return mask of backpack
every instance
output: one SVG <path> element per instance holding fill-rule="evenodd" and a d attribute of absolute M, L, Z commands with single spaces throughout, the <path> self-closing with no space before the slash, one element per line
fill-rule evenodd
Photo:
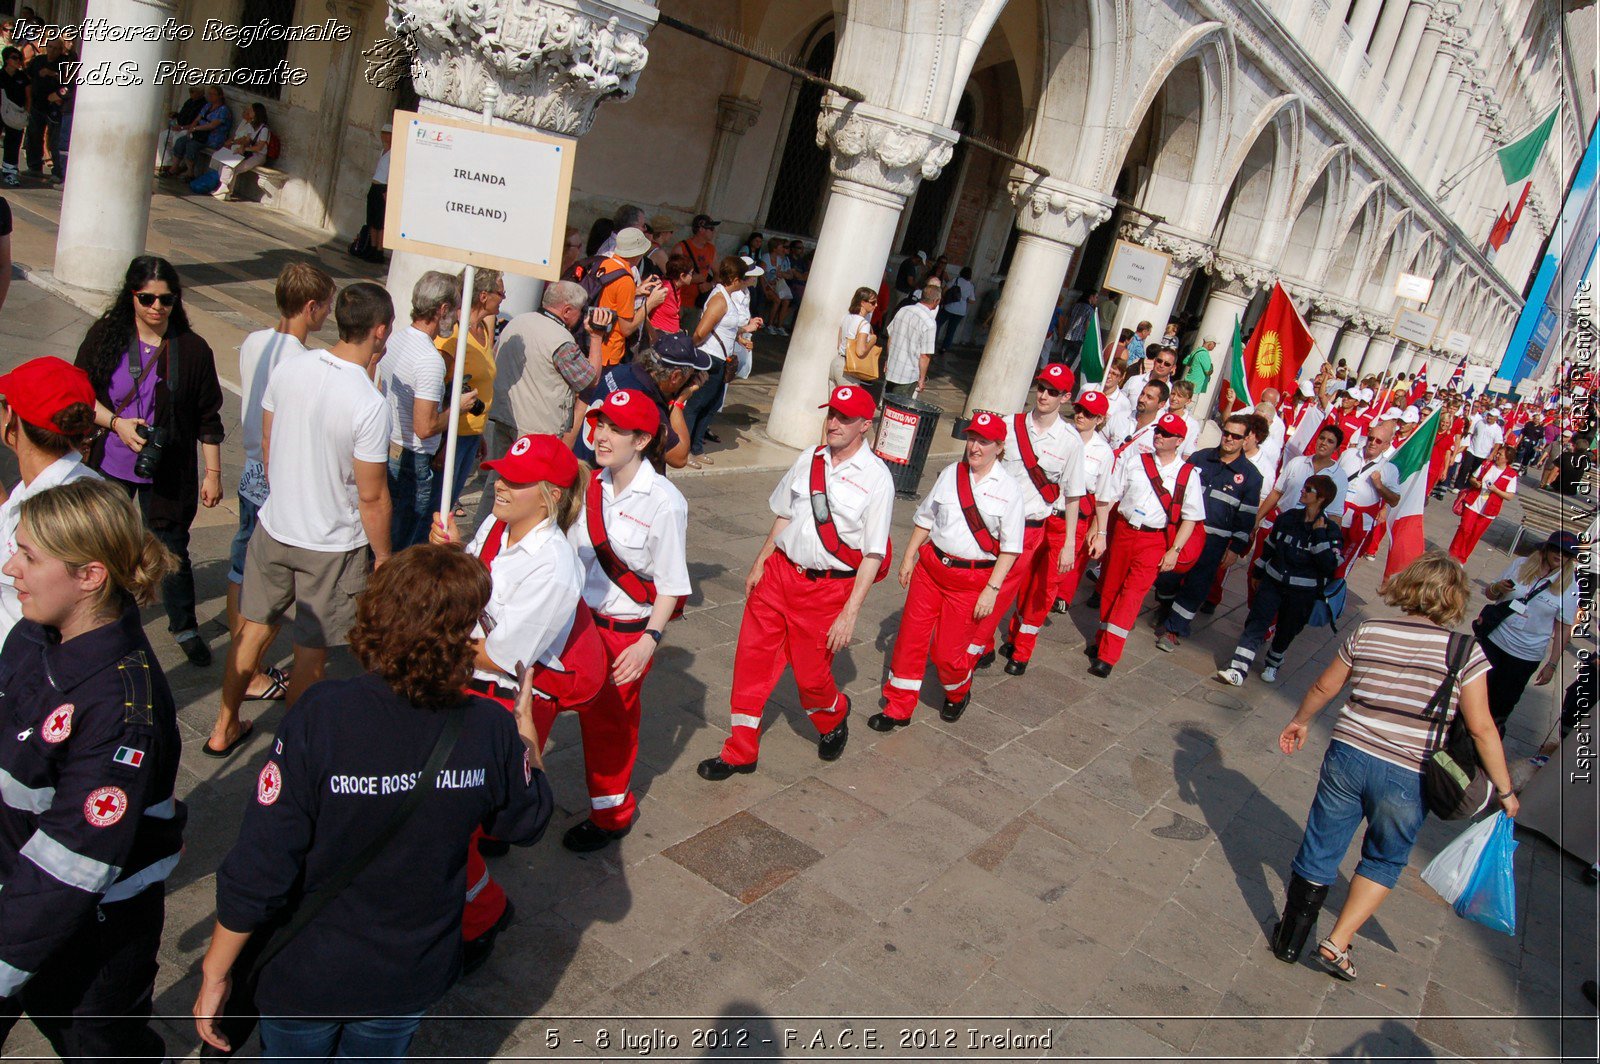
<path fill-rule="evenodd" d="M 601 270 L 602 265 L 610 256 L 595 255 L 580 260 L 567 270 L 561 279 L 578 283 L 583 289 L 587 297 L 586 306 L 596 306 L 601 294 L 610 284 L 631 272 L 627 267 L 609 270 Z"/>
<path fill-rule="evenodd" d="M 273 132 L 269 134 L 269 140 L 265 154 L 265 158 L 269 163 L 277 160 L 281 153 L 281 143 L 277 133 Z"/>

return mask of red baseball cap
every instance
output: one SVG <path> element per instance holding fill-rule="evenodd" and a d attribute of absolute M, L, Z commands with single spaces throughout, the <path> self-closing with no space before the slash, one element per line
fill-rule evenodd
<path fill-rule="evenodd" d="M 575 483 L 579 474 L 579 466 L 575 455 L 556 436 L 545 434 L 528 434 L 517 439 L 510 447 L 504 457 L 481 463 L 481 468 L 495 471 L 508 481 L 519 484 L 529 484 L 548 481 L 560 487 L 569 487 Z"/>
<path fill-rule="evenodd" d="M 1074 387 L 1075 379 L 1073 371 L 1063 363 L 1049 363 L 1035 378 L 1035 384 L 1043 384 L 1056 390 L 1066 395 L 1070 395 Z"/>
<path fill-rule="evenodd" d="M 1103 417 L 1107 415 L 1109 410 L 1109 400 L 1103 392 L 1095 389 L 1091 389 L 1086 391 L 1076 399 L 1076 405 L 1091 415 Z"/>
<path fill-rule="evenodd" d="M 608 393 L 601 404 L 591 407 L 585 414 L 586 421 L 595 422 L 603 414 L 621 429 L 654 434 L 660 426 L 660 413 L 653 401 L 643 392 L 631 389 L 623 389 Z"/>
<path fill-rule="evenodd" d="M 1003 419 L 996 415 L 986 412 L 980 412 L 973 417 L 965 431 L 970 435 L 976 435 L 981 438 L 996 442 L 1002 442 L 1006 436 L 1006 429 Z"/>
<path fill-rule="evenodd" d="M 89 377 L 85 371 L 56 356 L 43 356 L 31 360 L 0 377 L 0 394 L 21 420 L 40 428 L 61 431 L 54 419 L 67 407 L 81 403 L 93 407 L 96 397 Z"/>
<path fill-rule="evenodd" d="M 1157 432 L 1180 437 L 1187 437 L 1188 429 L 1187 422 L 1180 415 L 1169 413 L 1162 416 L 1157 423 Z"/>
<path fill-rule="evenodd" d="M 868 389 L 859 386 L 843 385 L 833 390 L 827 403 L 818 408 L 835 410 L 847 417 L 869 419 L 874 418 L 876 410 L 875 403 Z"/>

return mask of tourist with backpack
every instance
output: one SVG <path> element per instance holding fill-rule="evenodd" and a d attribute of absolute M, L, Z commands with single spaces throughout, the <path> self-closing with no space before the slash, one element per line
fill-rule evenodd
<path fill-rule="evenodd" d="M 616 233 L 616 250 L 609 255 L 589 257 L 574 265 L 571 278 L 586 292 L 588 306 L 612 311 L 616 319 L 604 336 L 603 349 L 603 366 L 613 366 L 623 362 L 630 346 L 629 341 L 647 322 L 651 313 L 666 300 L 663 282 L 656 276 L 639 283 L 637 272 L 639 263 L 652 248 L 651 240 L 639 228 L 629 227 Z M 583 337 L 575 328 L 574 336 L 582 341 Z"/>

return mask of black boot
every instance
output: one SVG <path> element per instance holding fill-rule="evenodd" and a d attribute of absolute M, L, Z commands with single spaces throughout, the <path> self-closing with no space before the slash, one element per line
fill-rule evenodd
<path fill-rule="evenodd" d="M 1282 918 L 1275 928 L 1271 942 L 1272 951 L 1277 958 L 1287 963 L 1293 963 L 1297 961 L 1306 942 L 1316 927 L 1317 919 L 1329 890 L 1329 886 L 1313 884 L 1296 874 L 1292 874 Z"/>

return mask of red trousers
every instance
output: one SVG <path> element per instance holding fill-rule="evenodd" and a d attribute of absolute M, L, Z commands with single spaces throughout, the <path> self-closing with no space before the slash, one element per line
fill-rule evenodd
<path fill-rule="evenodd" d="M 1102 568 L 1100 622 L 1097 643 L 1096 657 L 1113 666 L 1120 660 L 1127 638 L 1136 622 L 1146 596 L 1156 581 L 1162 557 L 1168 549 L 1165 530 L 1152 531 L 1140 530 L 1119 516 L 1114 522 Z"/>
<path fill-rule="evenodd" d="M 562 670 L 558 671 L 540 666 L 535 667 L 534 681 L 535 690 L 550 697 L 535 696 L 532 711 L 539 744 L 543 748 L 556 715 L 563 710 L 586 711 L 601 692 L 607 677 L 606 652 L 588 607 L 580 602 L 573 628 L 561 653 Z M 485 935 L 504 914 L 506 899 L 503 890 L 491 877 L 476 844 L 483 833 L 476 830 L 469 844 L 466 865 L 467 892 L 462 921 L 463 938 L 469 941 Z M 513 699 L 507 696 L 485 695 L 512 711 Z"/>
<path fill-rule="evenodd" d="M 1351 564 L 1360 556 L 1375 556 L 1383 533 L 1383 525 L 1377 520 L 1382 508 L 1381 503 L 1368 508 L 1356 508 L 1347 503 L 1344 515 L 1342 560 L 1335 576 L 1343 578 Z"/>
<path fill-rule="evenodd" d="M 1493 522 L 1493 518 L 1485 516 L 1470 509 L 1464 510 L 1448 551 L 1450 556 L 1463 564 L 1465 564 L 1480 540 Z"/>
<path fill-rule="evenodd" d="M 1025 551 L 1013 566 L 1011 573 L 1021 573 L 1017 594 L 1015 610 L 1011 616 L 1007 632 L 1013 646 L 1012 660 L 1020 662 L 1029 662 L 1039 633 L 1047 619 L 1049 610 L 1059 593 L 1062 577 L 1058 567 L 1059 557 L 1066 543 L 1067 528 L 1065 516 L 1051 515 L 1036 538 L 1035 530 L 1029 529 L 1029 539 L 1036 539 L 1033 551 Z"/>
<path fill-rule="evenodd" d="M 994 650 L 994 636 L 1001 622 L 1013 605 L 1020 602 L 1020 594 L 1045 544 L 1047 529 L 1045 524 L 1025 528 L 1023 549 L 1009 570 L 997 596 L 994 610 L 986 617 L 976 623 L 972 645 L 979 648 L 974 655 L 974 668 L 978 658 Z M 1049 610 L 1047 601 L 1043 612 Z"/>
<path fill-rule="evenodd" d="M 948 700 L 959 701 L 970 691 L 974 662 L 983 649 L 975 643 L 979 625 L 972 614 L 981 593 L 993 574 L 993 568 L 963 569 L 942 564 L 930 543 L 923 544 L 908 590 L 890 662 L 890 674 L 883 689 L 886 716 L 908 720 L 914 712 L 930 655 Z M 1002 609 L 997 601 L 996 614 Z"/>
<path fill-rule="evenodd" d="M 1093 517 L 1085 517 L 1080 513 L 1076 539 L 1074 546 L 1074 565 L 1068 572 L 1058 575 L 1056 589 L 1056 600 L 1066 602 L 1069 606 L 1088 567 L 1092 562 L 1089 556 L 1090 540 L 1089 530 L 1093 525 Z"/>
<path fill-rule="evenodd" d="M 785 667 L 792 664 L 801 704 L 821 736 L 833 731 L 848 713 L 848 700 L 838 691 L 832 671 L 834 653 L 827 648 L 827 634 L 851 594 L 854 578 L 810 578 L 778 550 L 767 558 L 760 581 L 746 602 L 737 645 L 730 700 L 732 728 L 719 756 L 728 764 L 749 764 L 757 762 L 763 709 Z"/>
<path fill-rule="evenodd" d="M 638 680 L 619 686 L 610 677 L 618 656 L 640 639 L 649 639 L 641 632 L 618 632 L 602 626 L 597 631 L 605 650 L 607 677 L 599 694 L 579 717 L 587 785 L 591 808 L 590 818 L 601 828 L 614 831 L 628 827 L 633 821 L 637 806 L 631 787 L 631 777 L 637 760 L 641 707 L 641 688 L 653 662 L 649 663 Z"/>

